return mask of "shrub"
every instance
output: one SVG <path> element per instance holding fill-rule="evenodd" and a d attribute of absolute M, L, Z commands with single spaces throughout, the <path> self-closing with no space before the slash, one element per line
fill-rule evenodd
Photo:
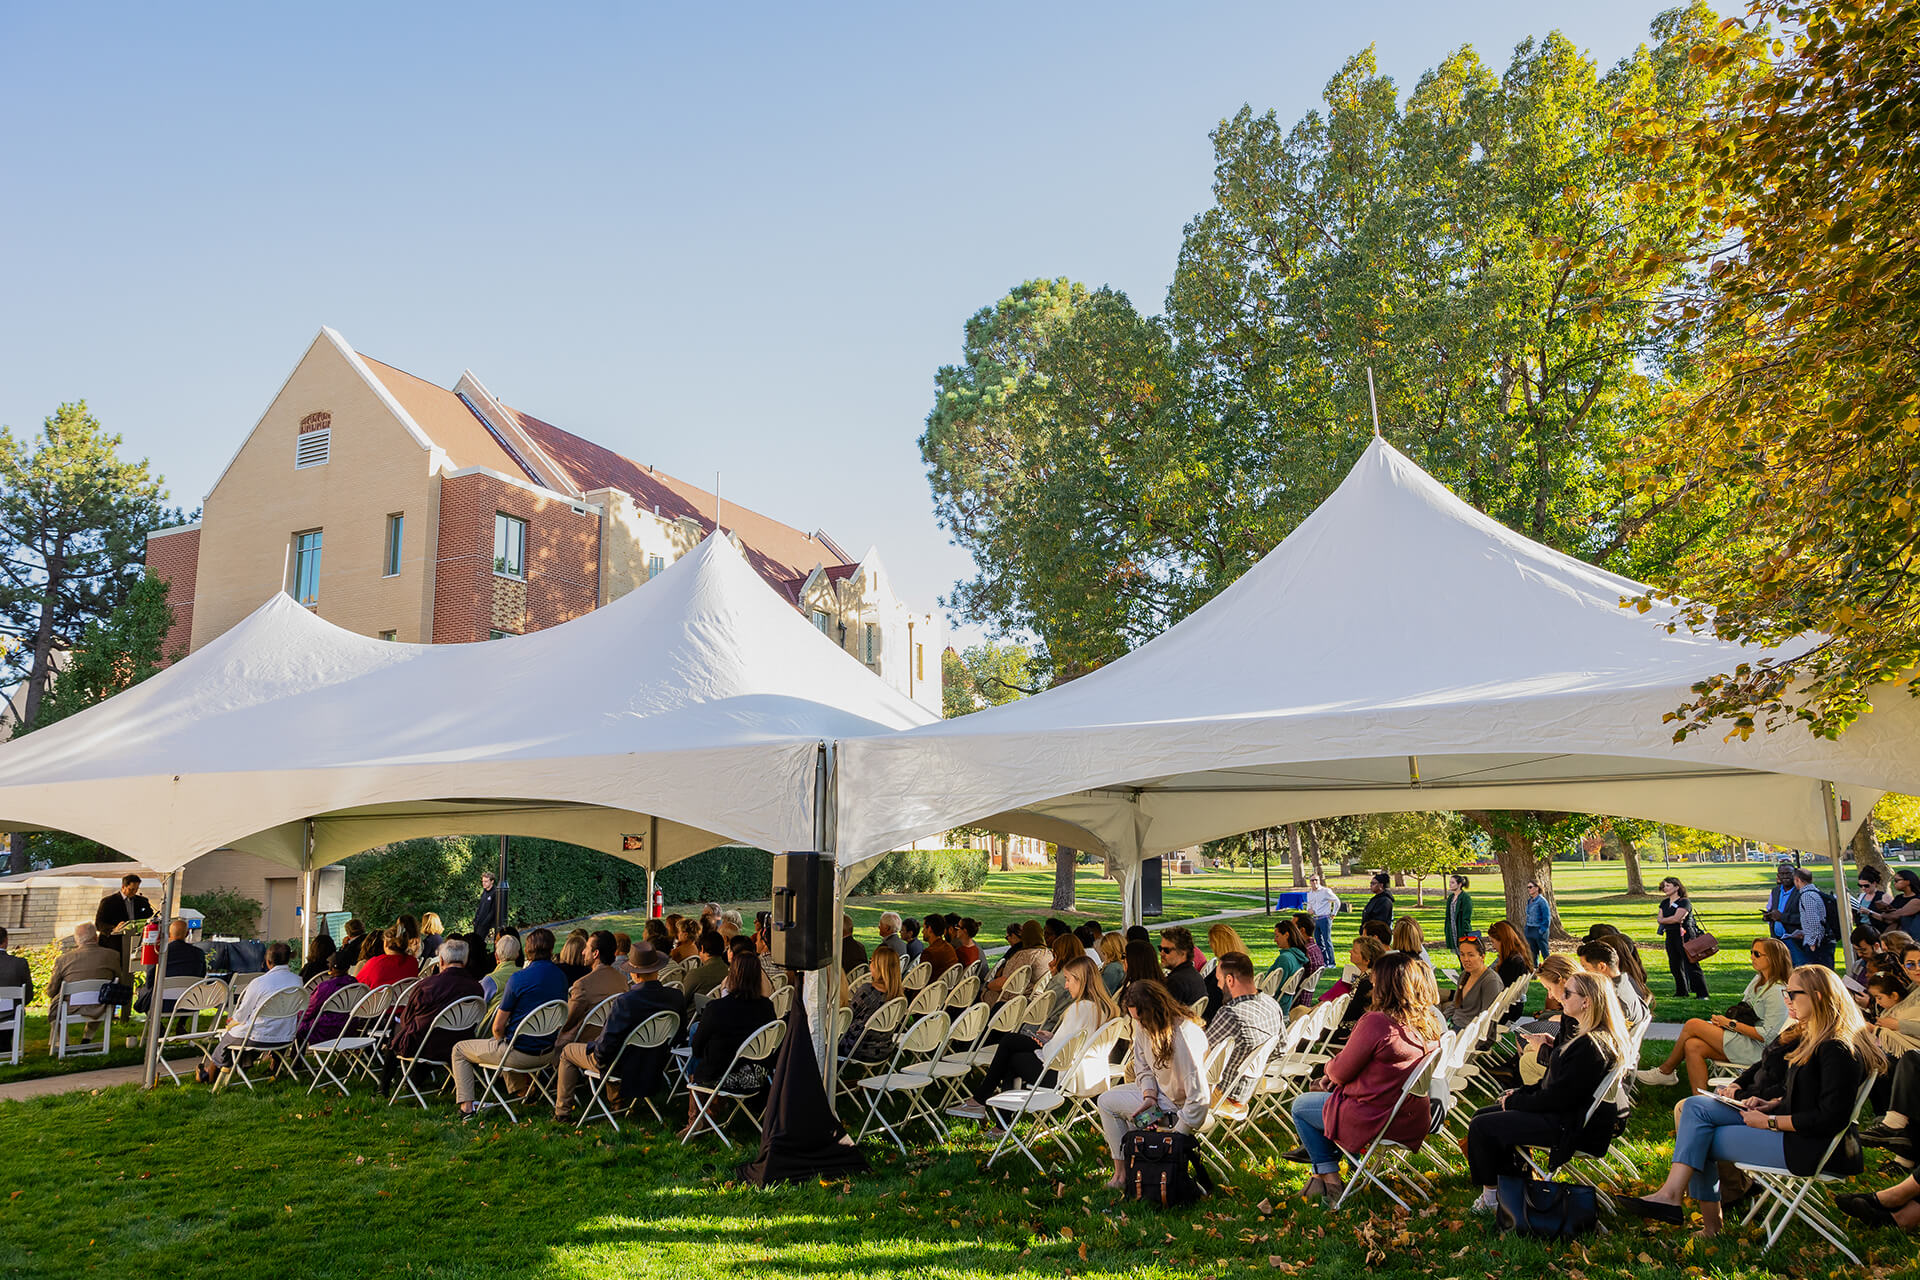
<path fill-rule="evenodd" d="M 181 905 L 200 912 L 203 917 L 203 936 L 228 935 L 243 938 L 256 938 L 263 906 L 257 899 L 226 889 L 216 889 L 207 892 L 181 897 Z"/>
<path fill-rule="evenodd" d="M 740 846 L 724 846 L 709 850 L 662 869 L 657 876 L 666 902 L 678 904 L 770 899 L 774 856 L 766 850 Z"/>
<path fill-rule="evenodd" d="M 404 841 L 346 859 L 345 907 L 373 928 L 383 927 L 404 913 L 438 912 L 449 930 L 470 931 L 480 891 L 480 873 L 498 866 L 497 838 L 460 836 Z M 509 918 L 518 925 L 568 919 L 635 906 L 646 898 L 646 869 L 593 850 L 556 841 L 532 838 L 511 838 L 508 846 Z"/>
<path fill-rule="evenodd" d="M 984 850 L 958 849 L 910 850 L 894 851 L 882 857 L 850 891 L 851 895 L 916 894 L 951 892 L 970 892 L 980 888 L 987 879 L 989 854 Z"/>

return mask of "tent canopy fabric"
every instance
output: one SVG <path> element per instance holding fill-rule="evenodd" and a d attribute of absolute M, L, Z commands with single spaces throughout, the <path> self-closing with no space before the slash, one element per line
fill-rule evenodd
<path fill-rule="evenodd" d="M 1057 689 L 957 719 L 839 745 L 839 855 L 850 867 L 924 833 L 975 823 L 1106 852 L 1121 862 L 1268 825 L 1345 814 L 1424 809 L 1558 809 L 1644 818 L 1822 850 L 1828 837 L 1823 781 L 1836 783 L 1849 834 L 1885 790 L 1920 791 L 1920 708 L 1892 684 L 1877 709 L 1834 742 L 1793 726 L 1744 740 L 1706 731 L 1677 744 L 1662 716 L 1686 702 L 1693 682 L 1766 652 L 1669 627 L 1666 613 L 1622 608 L 1643 586 L 1527 540 L 1470 507 L 1380 438 L 1375 440 L 1332 496 L 1251 571 L 1185 620 L 1118 661 Z"/>
<path fill-rule="evenodd" d="M 295 868 L 306 864 L 306 821 L 313 820 L 314 867 L 411 835 L 522 833 L 570 841 L 657 868 L 723 842 L 783 850 L 816 844 L 816 775 L 826 742 L 914 727 L 933 717 L 827 639 L 765 585 L 726 537 L 716 534 L 639 590 L 562 626 L 481 644 L 403 645 L 342 631 L 279 593 L 232 630 L 150 680 L 62 722 L 0 748 L 0 829 L 61 829 L 99 841 L 166 872 L 218 847 L 238 847 Z"/>

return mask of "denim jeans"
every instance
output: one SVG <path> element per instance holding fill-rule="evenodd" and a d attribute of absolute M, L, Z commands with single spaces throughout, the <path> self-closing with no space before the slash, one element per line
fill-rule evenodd
<path fill-rule="evenodd" d="M 1334 955 L 1331 932 L 1331 915 L 1327 916 L 1315 916 L 1314 921 L 1314 933 L 1323 955 L 1330 964 Z"/>
<path fill-rule="evenodd" d="M 1549 951 L 1549 934 L 1545 932 L 1538 932 L 1528 931 L 1525 936 L 1533 960 L 1536 966 L 1546 957 Z"/>
<path fill-rule="evenodd" d="M 1331 1094 L 1324 1092 L 1310 1092 L 1297 1096 L 1291 1106 L 1291 1113 L 1303 1147 L 1311 1160 L 1313 1172 L 1318 1175 L 1337 1173 L 1340 1167 L 1341 1154 L 1336 1146 L 1325 1134 L 1323 1126 L 1323 1109 Z"/>
<path fill-rule="evenodd" d="M 1781 1133 L 1746 1126 L 1742 1110 L 1719 1098 L 1695 1094 L 1681 1103 L 1676 1132 L 1674 1162 L 1695 1170 L 1688 1192 L 1697 1201 L 1718 1203 L 1720 1196 L 1718 1161 L 1779 1165 L 1784 1164 L 1784 1139 Z"/>

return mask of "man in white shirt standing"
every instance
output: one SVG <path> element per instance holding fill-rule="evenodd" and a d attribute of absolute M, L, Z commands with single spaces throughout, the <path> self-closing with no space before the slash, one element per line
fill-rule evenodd
<path fill-rule="evenodd" d="M 291 1044 L 295 1035 L 297 1015 L 259 1019 L 259 1012 L 269 999 L 280 992 L 302 987 L 301 978 L 290 968 L 291 950 L 286 942 L 274 942 L 268 946 L 266 956 L 269 968 L 245 988 L 227 1027 L 204 1062 L 196 1069 L 196 1077 L 204 1083 L 213 1083 L 220 1071 L 231 1064 L 238 1046 L 249 1039 L 253 1045 L 277 1046 Z"/>
<path fill-rule="evenodd" d="M 1334 955 L 1331 934 L 1331 922 L 1333 915 L 1340 910 L 1342 900 L 1316 875 L 1309 876 L 1309 887 L 1306 897 L 1306 905 L 1314 920 L 1315 938 L 1327 963 L 1331 963 Z"/>

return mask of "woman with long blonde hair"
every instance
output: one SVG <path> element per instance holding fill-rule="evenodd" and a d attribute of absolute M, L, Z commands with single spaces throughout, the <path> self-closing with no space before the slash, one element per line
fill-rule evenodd
<path fill-rule="evenodd" d="M 1106 1078 L 1107 1066 L 1104 1054 L 1095 1062 L 1063 1062 L 1062 1054 L 1074 1040 L 1118 1017 L 1119 1011 L 1092 962 L 1083 954 L 1066 961 L 1057 972 L 1070 1000 L 1053 1029 L 1038 1029 L 1029 1034 L 1011 1033 L 1002 1039 L 987 1070 L 970 1100 L 948 1108 L 948 1114 L 979 1121 L 987 1118 L 987 1100 L 1004 1089 L 1012 1079 L 1049 1087 L 1068 1071 L 1075 1075 L 1062 1086 L 1074 1090 L 1091 1087 Z"/>
<path fill-rule="evenodd" d="M 1498 1177 L 1523 1173 L 1518 1154 L 1522 1148 L 1549 1148 L 1549 1166 L 1560 1164 L 1576 1150 L 1590 1145 L 1591 1130 L 1613 1122 L 1602 1107 L 1590 1123 L 1587 1116 L 1597 1092 L 1623 1057 L 1628 1041 L 1627 1025 L 1610 981 L 1589 973 L 1575 973 L 1565 980 L 1562 1007 L 1564 1018 L 1556 1036 L 1541 1035 L 1522 1037 L 1532 1047 L 1552 1046 L 1545 1057 L 1545 1071 L 1539 1082 L 1509 1091 L 1471 1117 L 1466 1144 L 1471 1179 L 1483 1192 L 1473 1211 L 1491 1215 Z"/>
<path fill-rule="evenodd" d="M 883 946 L 875 949 L 869 972 L 869 980 L 853 991 L 842 983 L 842 1004 L 850 1008 L 852 1015 L 848 1031 L 841 1037 L 839 1053 L 844 1057 L 863 1062 L 882 1061 L 893 1055 L 895 1034 L 863 1034 L 871 1018 L 881 1007 L 904 994 L 899 953 Z"/>
<path fill-rule="evenodd" d="M 1775 1100 L 1694 1095 L 1680 1104 L 1673 1162 L 1666 1183 L 1646 1198 L 1621 1198 L 1621 1206 L 1642 1216 L 1680 1226 L 1685 1220 L 1684 1196 L 1691 1195 L 1700 1205 L 1703 1239 L 1717 1235 L 1722 1224 L 1718 1167 L 1721 1161 L 1782 1167 L 1803 1178 L 1818 1171 L 1843 1177 L 1863 1172 L 1864 1164 L 1853 1122 L 1857 1099 L 1864 1082 L 1886 1070 L 1887 1058 L 1873 1030 L 1831 969 L 1809 964 L 1790 971 L 1784 990 L 1792 1022 L 1779 1033 L 1779 1042 L 1788 1047 L 1785 1096 Z M 1837 1137 L 1841 1140 L 1822 1170 L 1819 1163 Z"/>
<path fill-rule="evenodd" d="M 1213 953 L 1213 959 L 1208 963 L 1202 976 L 1207 999 L 1204 1016 L 1210 1020 L 1225 1002 L 1226 996 L 1220 984 L 1217 968 L 1219 958 L 1232 953 L 1248 954 L 1247 946 L 1235 929 L 1222 920 L 1212 925 L 1207 932 L 1208 945 Z"/>

